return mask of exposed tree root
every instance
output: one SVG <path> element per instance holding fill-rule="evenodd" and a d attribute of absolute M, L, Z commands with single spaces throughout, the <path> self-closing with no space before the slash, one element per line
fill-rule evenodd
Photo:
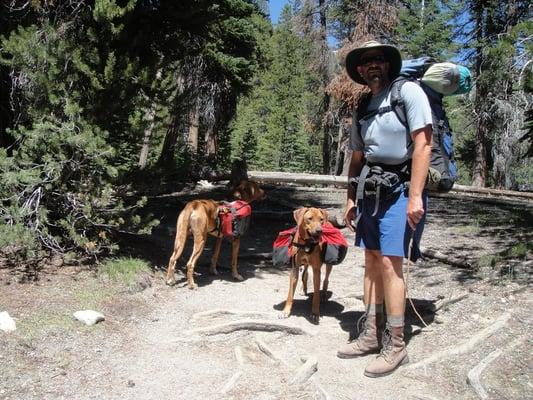
<path fill-rule="evenodd" d="M 235 356 L 237 360 L 239 368 L 229 379 L 221 390 L 221 393 L 226 393 L 233 389 L 235 386 L 238 380 L 243 373 L 244 362 L 244 358 L 242 353 L 242 349 L 238 346 L 236 346 L 234 352 L 235 350 Z"/>
<path fill-rule="evenodd" d="M 404 369 L 412 369 L 428 365 L 432 363 L 452 356 L 466 353 L 474 349 L 478 343 L 489 337 L 504 326 L 511 316 L 511 312 L 506 312 L 490 325 L 476 334 L 465 343 L 461 345 L 438 352 L 427 358 L 415 363 L 406 366 Z"/>
<path fill-rule="evenodd" d="M 264 320 L 259 320 L 245 319 L 227 323 L 199 328 L 189 330 L 185 332 L 188 335 L 199 334 L 208 336 L 222 334 L 226 334 L 241 330 L 258 331 L 266 331 L 270 332 L 275 331 L 280 331 L 291 334 L 298 335 L 308 335 L 312 336 L 316 333 L 300 327 L 299 327 L 274 321 Z"/>
<path fill-rule="evenodd" d="M 289 364 L 281 357 L 276 353 L 262 340 L 256 335 L 255 340 L 255 342 L 259 350 L 264 354 L 277 363 L 280 363 L 288 367 L 289 367 Z"/>
<path fill-rule="evenodd" d="M 241 317 L 262 316 L 268 317 L 269 316 L 276 317 L 272 313 L 255 311 L 225 310 L 227 309 L 215 309 L 201 312 L 199 312 L 193 315 L 191 319 L 196 320 L 203 318 L 212 318 L 225 316 L 232 315 Z"/>
<path fill-rule="evenodd" d="M 291 379 L 290 384 L 301 384 L 309 380 L 313 374 L 317 371 L 318 367 L 318 359 L 314 356 L 309 356 L 305 362 L 296 372 L 293 378 Z"/>
<path fill-rule="evenodd" d="M 487 392 L 481 383 L 481 379 L 483 372 L 488 365 L 503 354 L 505 352 L 511 350 L 518 345 L 523 342 L 525 338 L 524 336 L 514 340 L 511 344 L 504 349 L 498 349 L 492 352 L 473 368 L 468 372 L 467 377 L 467 381 L 473 388 L 476 393 L 480 399 L 484 400 L 490 398 Z"/>
<path fill-rule="evenodd" d="M 307 381 L 312 382 L 316 388 L 315 399 L 330 400 L 331 398 L 317 380 L 312 376 L 317 369 L 317 359 L 314 357 L 306 357 L 302 360 L 304 363 L 296 372 L 295 377 L 291 380 L 291 384 L 296 383 L 303 383 Z M 263 341 L 256 334 L 255 341 L 260 351 L 276 362 L 282 364 L 286 367 L 292 369 L 291 365 L 287 361 L 277 354 Z"/>

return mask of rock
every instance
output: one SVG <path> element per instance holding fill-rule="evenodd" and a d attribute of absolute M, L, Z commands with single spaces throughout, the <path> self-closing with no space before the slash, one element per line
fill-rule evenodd
<path fill-rule="evenodd" d="M 74 318 L 84 323 L 89 326 L 95 325 L 97 323 L 105 320 L 105 316 L 100 313 L 92 310 L 85 310 L 81 311 L 78 311 L 73 314 Z"/>
<path fill-rule="evenodd" d="M 16 324 L 15 322 L 5 310 L 4 312 L 0 312 L 0 330 L 4 331 L 5 332 L 11 332 L 16 330 Z"/>

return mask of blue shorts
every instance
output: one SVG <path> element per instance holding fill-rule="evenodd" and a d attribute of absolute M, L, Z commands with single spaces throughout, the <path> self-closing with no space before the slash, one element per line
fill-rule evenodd
<path fill-rule="evenodd" d="M 375 202 L 368 199 L 363 200 L 358 206 L 358 211 L 361 215 L 357 225 L 355 244 L 360 247 L 370 250 L 379 250 L 383 256 L 398 256 L 407 258 L 412 231 L 407 221 L 408 190 L 406 189 L 390 200 L 380 202 L 378 211 L 374 217 L 373 215 L 375 207 Z M 411 260 L 416 261 L 420 256 L 419 245 L 424 226 L 427 209 L 427 205 L 428 197 L 425 191 L 422 197 L 425 211 L 424 215 L 418 224 L 413 239 L 413 247 L 411 251 Z"/>

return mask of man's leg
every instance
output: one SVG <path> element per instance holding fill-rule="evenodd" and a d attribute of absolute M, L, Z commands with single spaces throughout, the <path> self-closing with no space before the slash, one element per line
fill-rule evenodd
<path fill-rule="evenodd" d="M 405 292 L 405 285 L 402 267 L 403 257 L 393 256 L 382 256 L 382 270 L 383 284 L 387 313 L 387 326 L 383 336 L 383 347 L 379 356 L 367 365 L 365 371 L 365 375 L 371 377 L 377 377 L 387 375 L 394 371 L 399 365 L 404 364 L 408 361 L 407 353 L 405 349 L 404 334 Z"/>
<path fill-rule="evenodd" d="M 378 351 L 379 349 L 379 336 L 378 332 L 383 324 L 383 301 L 384 297 L 383 284 L 381 273 L 381 256 L 379 251 L 365 249 L 365 264 L 364 293 L 365 313 L 360 319 L 357 324 L 359 335 L 357 339 L 342 346 L 338 351 L 337 356 L 341 358 L 351 358 Z"/>

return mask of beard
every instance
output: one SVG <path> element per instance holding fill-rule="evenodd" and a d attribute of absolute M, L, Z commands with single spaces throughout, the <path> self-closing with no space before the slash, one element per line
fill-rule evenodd
<path fill-rule="evenodd" d="M 369 82 L 376 81 L 380 81 L 384 80 L 384 75 L 382 70 L 378 68 L 374 68 L 367 71 L 366 78 Z"/>

